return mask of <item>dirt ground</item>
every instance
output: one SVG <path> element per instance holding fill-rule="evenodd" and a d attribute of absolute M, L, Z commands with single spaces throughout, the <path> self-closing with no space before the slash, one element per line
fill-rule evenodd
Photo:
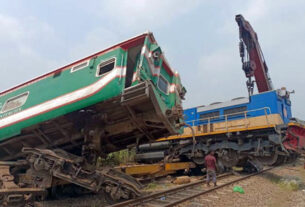
<path fill-rule="evenodd" d="M 265 207 L 305 207 L 305 179 L 304 158 L 295 163 L 279 167 L 258 176 L 252 177 L 236 184 L 244 189 L 245 193 L 241 194 L 233 191 L 235 185 L 229 186 L 211 193 L 196 198 L 192 200 L 179 205 L 179 206 L 194 207 L 220 207 L 224 206 L 237 207 L 250 207 L 254 206 Z M 49 202 L 42 202 L 39 206 L 50 207 L 59 206 L 63 206 L 67 207 L 71 206 L 78 207 L 86 207 L 105 206 L 105 201 L 100 200 L 97 196 L 89 196 L 80 198 Z M 150 184 L 144 189 L 148 192 L 152 192 L 161 191 L 178 186 L 171 182 L 172 178 L 164 178 Z M 200 177 L 191 177 L 191 182 L 198 180 Z M 218 183 L 221 184 L 221 179 Z"/>
<path fill-rule="evenodd" d="M 38 202 L 34 204 L 34 207 L 101 207 L 106 206 L 106 202 L 104 200 L 97 196 L 93 195 L 89 195 L 87 196 L 83 196 L 80 198 L 70 198 L 59 200 Z"/>
<path fill-rule="evenodd" d="M 187 206 L 198 207 L 202 206 L 209 207 L 219 207 L 223 206 L 238 207 L 247 207 L 251 206 L 268 207 L 305 207 L 305 177 L 304 160 L 299 160 L 296 164 L 279 167 L 263 174 L 258 176 L 252 177 L 235 185 L 241 186 L 246 193 L 242 194 L 233 191 L 234 185 L 203 196 L 187 202 L 178 206 Z"/>

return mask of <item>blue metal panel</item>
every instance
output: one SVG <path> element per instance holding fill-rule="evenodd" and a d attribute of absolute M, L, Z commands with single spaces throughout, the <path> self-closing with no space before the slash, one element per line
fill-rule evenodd
<path fill-rule="evenodd" d="M 269 91 L 271 92 L 267 92 L 253 95 L 250 97 L 250 102 L 248 108 L 249 112 L 249 116 L 253 117 L 271 114 L 278 114 L 277 98 L 277 94 L 276 91 Z M 262 110 L 257 110 L 260 109 Z"/>
<path fill-rule="evenodd" d="M 197 107 L 192 108 L 184 110 L 185 117 L 185 121 L 193 126 L 194 125 L 204 124 L 208 121 L 200 121 L 200 115 L 214 112 L 219 111 L 219 118 L 211 119 L 210 122 L 212 123 L 225 121 L 224 110 L 238 108 L 236 107 L 241 107 L 246 106 L 248 112 L 246 117 L 255 117 L 264 115 L 275 114 L 280 114 L 281 117 L 284 123 L 288 123 L 292 116 L 291 111 L 291 103 L 289 99 L 285 97 L 282 97 L 278 95 L 277 91 L 273 90 L 275 91 L 271 91 L 253 95 L 249 99 L 249 103 L 239 104 L 226 107 L 218 108 L 212 110 L 208 110 L 201 112 L 197 112 Z M 241 114 L 227 117 L 227 120 L 232 120 L 243 119 L 245 115 Z"/>
<path fill-rule="evenodd" d="M 281 117 L 284 123 L 288 123 L 290 118 L 291 118 L 291 104 L 290 100 L 285 97 L 282 97 L 277 94 L 277 91 L 269 91 L 271 92 L 267 92 L 258 94 L 251 96 L 251 100 L 250 102 L 249 109 L 256 109 L 264 107 L 267 108 L 268 113 L 275 114 L 280 114 Z M 258 116 L 263 115 L 261 111 L 260 113 L 256 113 L 252 115 L 254 116 Z"/>
<path fill-rule="evenodd" d="M 195 107 L 193 108 L 191 108 L 184 110 L 184 118 L 186 123 L 192 125 L 190 126 L 194 126 L 198 124 L 195 124 L 197 117 L 196 119 L 197 115 L 197 108 Z"/>

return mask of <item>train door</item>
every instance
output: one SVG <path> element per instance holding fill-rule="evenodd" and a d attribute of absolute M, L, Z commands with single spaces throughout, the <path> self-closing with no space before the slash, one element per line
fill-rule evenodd
<path fill-rule="evenodd" d="M 126 76 L 125 81 L 125 88 L 127 88 L 131 86 L 133 81 L 134 75 L 134 74 L 136 71 L 136 65 L 141 52 L 142 44 L 132 47 L 128 49 L 127 60 Z"/>

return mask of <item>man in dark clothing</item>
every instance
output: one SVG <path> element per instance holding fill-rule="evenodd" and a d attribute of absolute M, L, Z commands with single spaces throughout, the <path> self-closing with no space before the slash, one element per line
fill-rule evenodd
<path fill-rule="evenodd" d="M 207 171 L 207 185 L 210 186 L 210 181 L 212 177 L 212 181 L 214 184 L 214 186 L 217 186 L 216 181 L 216 159 L 214 155 L 214 151 L 211 151 L 205 158 L 205 163 Z"/>

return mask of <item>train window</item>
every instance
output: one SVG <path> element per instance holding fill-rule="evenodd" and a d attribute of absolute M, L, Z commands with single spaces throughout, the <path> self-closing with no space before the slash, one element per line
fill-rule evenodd
<path fill-rule="evenodd" d="M 218 119 L 220 114 L 220 113 L 219 111 L 215 111 L 213 112 L 206 113 L 204 114 L 200 114 L 199 116 L 201 121 L 206 121 L 210 118 L 211 120 Z"/>
<path fill-rule="evenodd" d="M 97 68 L 97 76 L 100 76 L 105 74 L 109 72 L 114 69 L 115 63 L 115 58 L 111 58 L 113 59 L 110 59 L 99 64 Z"/>
<path fill-rule="evenodd" d="M 71 73 L 77 71 L 86 67 L 89 65 L 89 60 L 86 61 L 72 67 L 71 69 Z"/>
<path fill-rule="evenodd" d="M 168 94 L 168 86 L 169 84 L 167 80 L 161 75 L 160 74 L 158 81 L 158 88 L 163 92 L 166 94 Z"/>
<path fill-rule="evenodd" d="M 17 108 L 23 105 L 26 101 L 29 94 L 29 92 L 25 92 L 25 93 L 19 95 L 11 98 L 7 100 L 2 108 L 1 112 L 3 113 Z"/>
<path fill-rule="evenodd" d="M 247 107 L 246 106 L 242 106 L 240 107 L 239 107 L 227 109 L 224 110 L 224 115 L 228 115 L 228 117 L 231 117 L 243 115 L 244 113 L 247 109 Z"/>

